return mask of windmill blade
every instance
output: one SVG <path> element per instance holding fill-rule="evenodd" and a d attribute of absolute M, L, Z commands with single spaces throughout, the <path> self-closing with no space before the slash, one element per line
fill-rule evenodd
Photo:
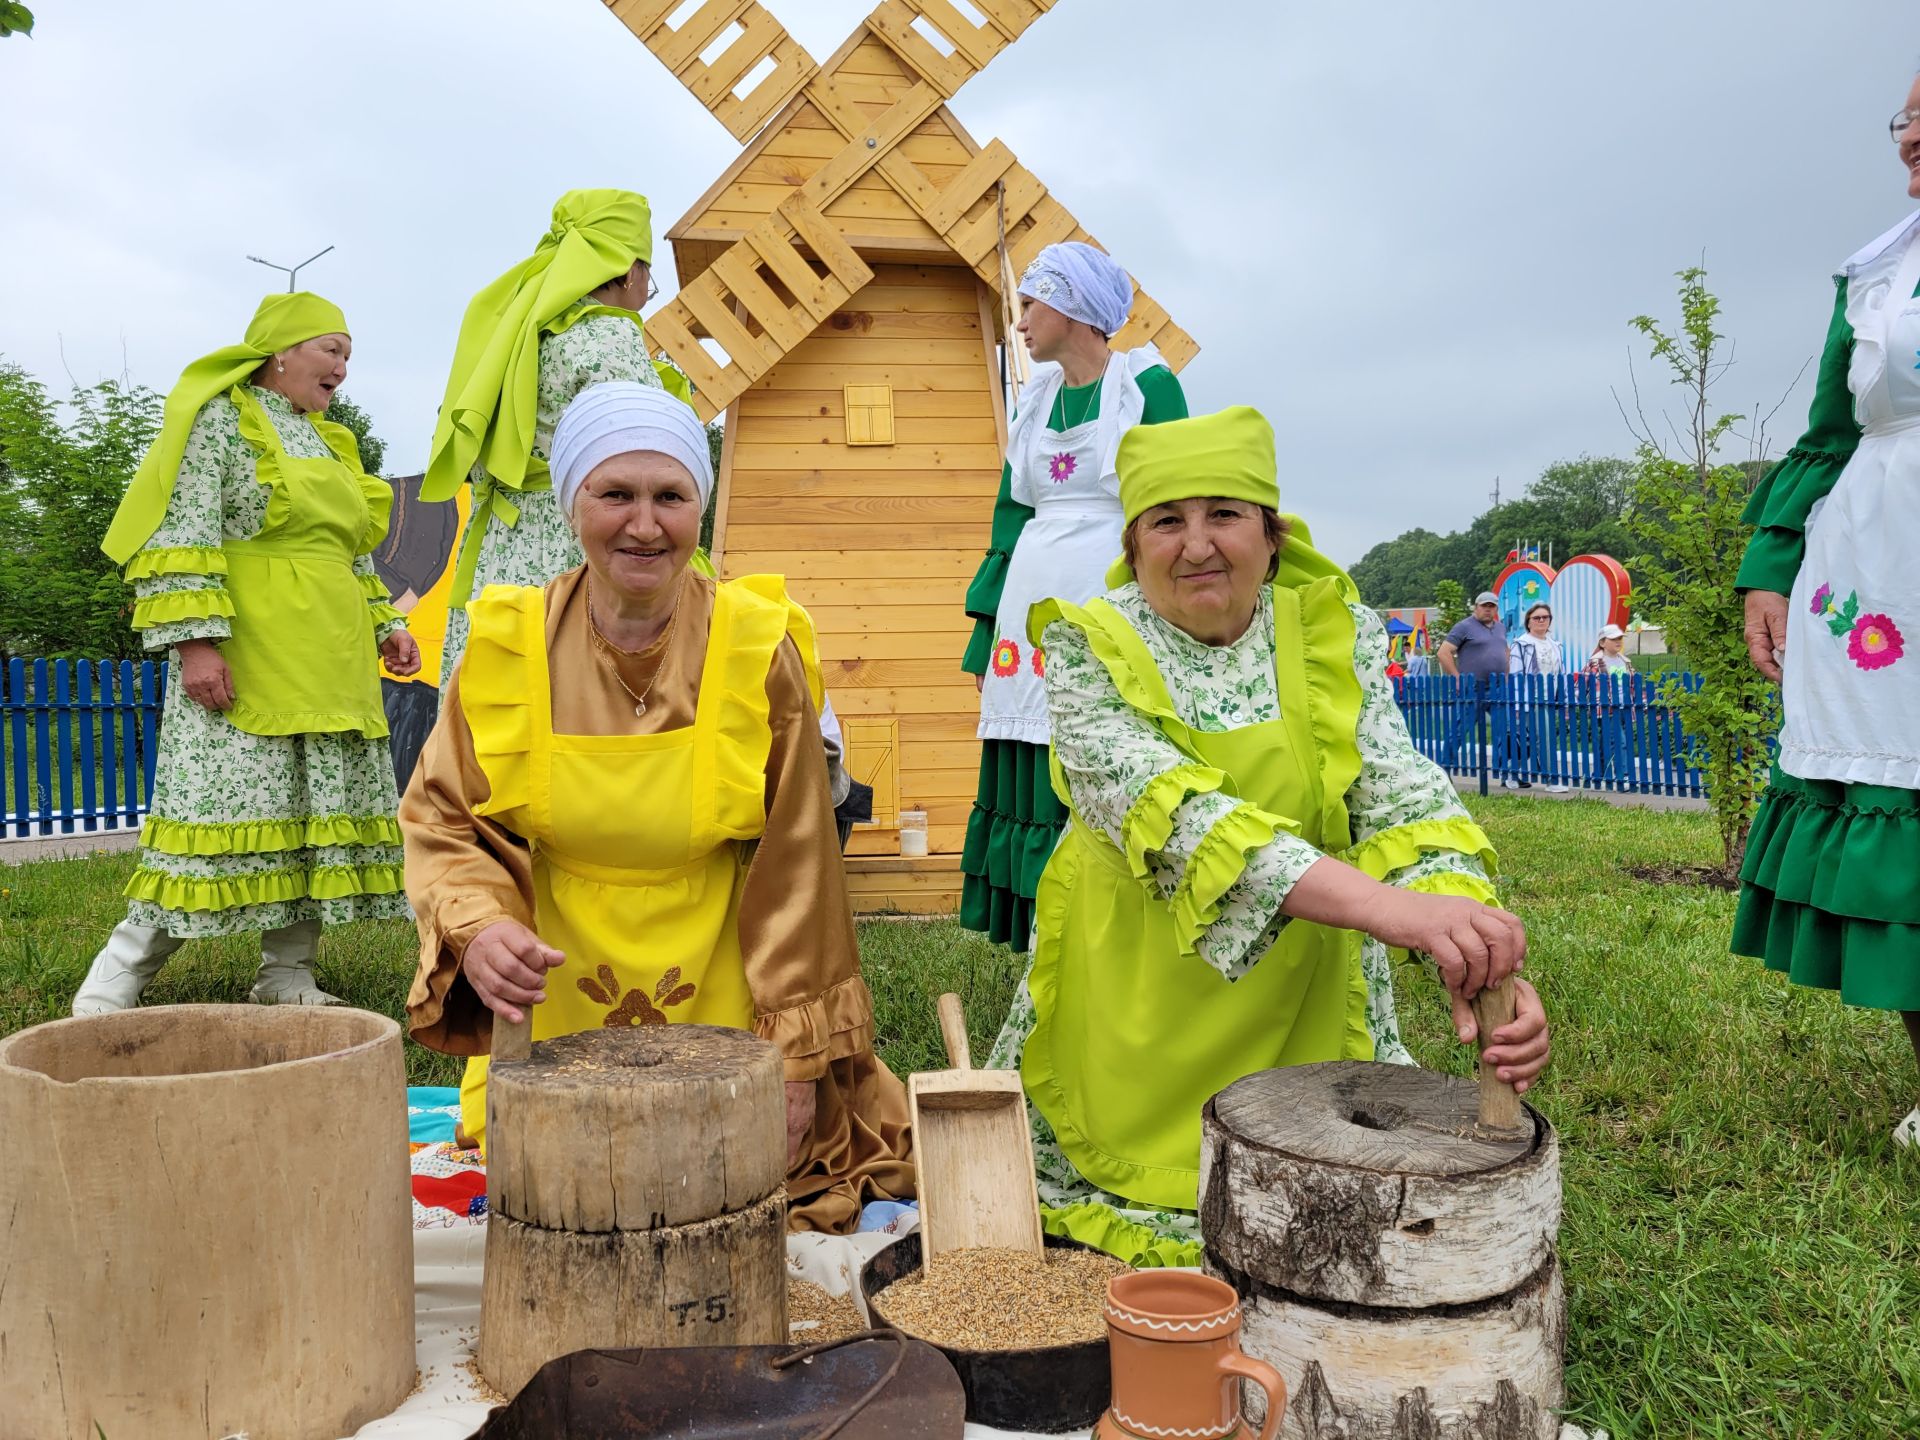
<path fill-rule="evenodd" d="M 709 0 L 672 29 L 667 21 L 685 0 L 605 0 L 609 8 L 726 127 L 740 142 L 749 140 L 819 71 L 816 61 L 757 0 Z M 702 59 L 718 41 L 726 46 L 708 62 Z"/>
<path fill-rule="evenodd" d="M 1055 0 L 969 0 L 986 19 L 977 25 L 967 19 L 947 0 L 884 0 L 866 20 L 867 28 L 889 45 L 901 58 L 948 99 L 1054 5 Z"/>
<path fill-rule="evenodd" d="M 704 422 L 712 419 L 803 341 L 873 277 L 873 272 L 844 240 L 836 226 L 795 193 L 644 323 L 645 334 L 694 382 L 694 408 Z M 710 353 L 702 342 L 703 335 L 725 351 L 724 362 Z"/>

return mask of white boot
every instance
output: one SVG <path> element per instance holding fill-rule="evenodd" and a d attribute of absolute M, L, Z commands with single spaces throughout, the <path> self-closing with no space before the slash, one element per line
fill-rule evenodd
<path fill-rule="evenodd" d="M 92 962 L 88 975 L 72 1001 L 73 1016 L 108 1014 L 137 1006 L 140 996 L 171 954 L 185 942 L 162 929 L 122 921 L 112 932 Z"/>
<path fill-rule="evenodd" d="M 262 958 L 256 982 L 248 996 L 253 1003 L 270 1004 L 331 1005 L 344 1003 L 317 987 L 311 968 L 323 927 L 319 918 L 311 918 L 262 933 Z"/>

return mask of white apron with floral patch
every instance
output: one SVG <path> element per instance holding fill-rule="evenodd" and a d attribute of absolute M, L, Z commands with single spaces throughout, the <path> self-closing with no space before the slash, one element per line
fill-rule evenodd
<path fill-rule="evenodd" d="M 1812 508 L 1807 525 L 1805 556 L 1790 599 L 1783 691 L 1785 717 L 1778 757 L 1782 769 L 1799 777 L 1920 789 L 1920 652 L 1920 559 L 1912 548 L 1920 532 L 1920 347 L 1920 301 L 1910 298 L 1920 280 L 1920 216 L 1915 216 L 1849 262 L 1847 313 L 1855 338 L 1848 382 L 1863 437 L 1830 494 Z"/>
<path fill-rule="evenodd" d="M 982 687 L 978 738 L 1048 745 L 1050 733 L 1043 679 L 1044 660 L 1029 640 L 1026 620 L 1032 605 L 1053 597 L 1081 605 L 1105 591 L 1105 570 L 1120 555 L 1123 517 L 1115 465 L 1121 436 L 1142 419 L 1145 401 L 1136 377 L 1145 370 L 1167 362 L 1153 345 L 1112 356 L 1102 379 L 1097 415 L 1063 432 L 1048 427 L 1065 376 L 1057 363 L 1042 364 L 1018 399 L 1008 445 L 1011 498 L 1035 510 L 1023 528 L 1010 559 L 995 624 L 995 641 Z"/>

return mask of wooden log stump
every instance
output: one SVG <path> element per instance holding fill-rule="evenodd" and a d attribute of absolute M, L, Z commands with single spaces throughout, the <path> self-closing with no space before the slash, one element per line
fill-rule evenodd
<path fill-rule="evenodd" d="M 1336 1062 L 1267 1071 L 1245 1078 L 1213 1098 L 1203 1113 L 1200 1200 L 1207 1268 L 1239 1289 L 1245 1308 L 1244 1350 L 1280 1369 L 1293 1396 L 1283 1434 L 1301 1440 L 1551 1440 L 1560 1425 L 1553 1409 L 1564 1403 L 1565 1300 L 1557 1262 L 1560 1192 L 1556 1136 L 1529 1106 L 1521 1133 L 1480 1128 L 1476 1084 L 1416 1069 L 1363 1062 Z"/>
<path fill-rule="evenodd" d="M 583 1348 L 780 1344 L 787 1340 L 785 1248 L 785 1095 L 780 1052 L 746 1032 L 722 1027 L 675 1025 L 591 1031 L 536 1043 L 527 1062 L 489 1067 L 489 1214 L 478 1364 L 492 1385 L 513 1396 L 546 1361 Z"/>
<path fill-rule="evenodd" d="M 397 1408 L 415 1382 L 411 1228 L 401 1035 L 394 1021 L 352 1008 L 230 1006 L 165 1006 L 47 1023 L 0 1041 L 0 1218 L 0 1440 L 211 1440 L 244 1433 L 276 1440 L 334 1440 Z"/>

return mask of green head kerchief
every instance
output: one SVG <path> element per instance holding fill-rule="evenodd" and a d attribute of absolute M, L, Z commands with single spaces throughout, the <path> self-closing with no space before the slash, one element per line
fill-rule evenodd
<path fill-rule="evenodd" d="M 649 202 L 643 196 L 616 188 L 568 191 L 554 206 L 552 226 L 530 255 L 475 294 L 463 319 L 421 493 L 428 500 L 451 500 L 477 460 L 496 481 L 517 489 L 523 484 L 535 434 L 539 345 L 541 330 L 600 285 L 625 274 L 636 260 L 651 262 L 653 248 Z"/>
<path fill-rule="evenodd" d="M 246 381 L 270 355 L 321 335 L 350 333 L 343 312 L 332 303 L 308 291 L 269 295 L 261 301 L 240 345 L 223 348 L 190 363 L 165 399 L 162 426 L 128 488 L 102 542 L 102 551 L 122 566 L 149 540 L 164 518 L 194 421 L 202 407 L 211 399 Z"/>
<path fill-rule="evenodd" d="M 1116 463 L 1126 527 L 1154 506 L 1186 499 L 1219 497 L 1238 500 L 1279 511 L 1275 436 L 1269 421 L 1253 407 L 1237 406 L 1212 414 L 1129 429 L 1120 444 Z M 1282 545 L 1276 584 L 1299 586 L 1324 577 L 1334 577 L 1350 599 L 1358 596 L 1345 572 L 1313 548 L 1305 523 L 1288 515 L 1289 535 Z M 1136 578 L 1122 555 L 1110 568 L 1105 579 L 1111 589 Z"/>
<path fill-rule="evenodd" d="M 1126 526 L 1153 506 L 1193 498 L 1231 498 L 1278 510 L 1279 501 L 1275 439 L 1271 425 L 1259 411 L 1245 405 L 1210 414 L 1154 425 L 1135 426 L 1121 439 L 1116 464 Z"/>

